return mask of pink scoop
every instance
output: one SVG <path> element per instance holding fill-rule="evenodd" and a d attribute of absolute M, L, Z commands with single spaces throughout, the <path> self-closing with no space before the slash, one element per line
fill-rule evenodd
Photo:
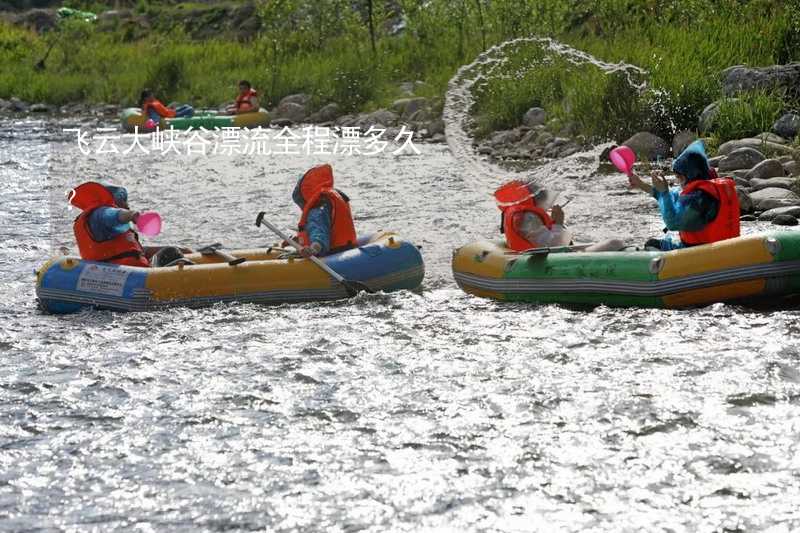
<path fill-rule="evenodd" d="M 141 212 L 138 217 L 135 224 L 140 233 L 149 237 L 157 236 L 161 232 L 162 224 L 162 218 L 158 213 L 151 211 L 144 212 Z"/>
<path fill-rule="evenodd" d="M 610 151 L 609 158 L 611 161 L 619 171 L 624 173 L 629 176 L 631 175 L 632 167 L 636 160 L 636 156 L 632 149 L 626 146 L 620 146 Z"/>

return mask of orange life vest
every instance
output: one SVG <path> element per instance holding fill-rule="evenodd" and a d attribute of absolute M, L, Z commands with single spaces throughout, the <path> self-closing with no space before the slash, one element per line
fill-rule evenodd
<path fill-rule="evenodd" d="M 89 218 L 94 211 L 101 207 L 116 207 L 113 196 L 102 184 L 94 182 L 87 182 L 74 189 L 70 194 L 69 200 L 71 204 L 81 209 L 82 213 L 74 221 L 73 228 L 79 251 L 82 259 L 101 262 L 109 262 L 123 265 L 149 267 L 149 262 L 135 232 L 130 230 L 105 241 L 97 241 L 93 238 L 89 226 Z"/>
<path fill-rule="evenodd" d="M 236 99 L 235 104 L 237 111 L 243 110 L 242 107 L 246 104 L 248 106 L 244 110 L 247 111 L 253 111 L 255 110 L 253 105 L 251 99 L 257 97 L 257 92 L 251 88 L 244 95 L 240 94 Z"/>
<path fill-rule="evenodd" d="M 682 243 L 689 245 L 696 245 L 710 243 L 740 236 L 740 208 L 734 180 L 727 178 L 715 178 L 710 180 L 696 180 L 691 182 L 682 190 L 681 195 L 685 195 L 697 190 L 704 191 L 719 201 L 719 209 L 715 218 L 702 229 L 697 231 L 680 231 L 679 233 Z"/>
<path fill-rule="evenodd" d="M 143 104 L 142 110 L 142 114 L 145 118 L 149 118 L 149 109 L 152 108 L 157 112 L 159 116 L 167 118 L 174 118 L 176 114 L 174 110 L 169 108 L 165 106 L 158 100 L 154 98 L 153 102 L 147 102 Z"/>
<path fill-rule="evenodd" d="M 540 218 L 545 227 L 552 229 L 554 222 L 545 210 L 537 206 L 527 185 L 521 181 L 514 180 L 502 186 L 495 191 L 494 195 L 501 213 L 501 224 L 500 231 L 505 235 L 507 247 L 515 251 L 522 251 L 539 246 L 528 240 L 515 228 L 514 217 L 529 212 L 534 214 Z"/>
<path fill-rule="evenodd" d="M 311 168 L 302 178 L 300 188 L 300 193 L 303 199 L 303 209 L 298 226 L 298 240 L 304 247 L 311 244 L 308 234 L 305 228 L 310 211 L 317 206 L 322 199 L 327 199 L 331 207 L 331 227 L 329 249 L 328 254 L 336 253 L 356 246 L 357 237 L 348 200 L 341 194 L 333 188 L 333 181 L 332 166 L 325 164 Z"/>

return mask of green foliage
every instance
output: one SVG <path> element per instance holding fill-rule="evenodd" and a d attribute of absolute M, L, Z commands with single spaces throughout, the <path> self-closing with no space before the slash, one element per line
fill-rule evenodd
<path fill-rule="evenodd" d="M 740 93 L 736 99 L 724 99 L 720 104 L 718 113 L 714 121 L 713 130 L 716 136 L 723 142 L 727 140 L 746 137 L 750 137 L 769 130 L 780 115 L 784 105 L 781 97 L 767 92 Z"/>

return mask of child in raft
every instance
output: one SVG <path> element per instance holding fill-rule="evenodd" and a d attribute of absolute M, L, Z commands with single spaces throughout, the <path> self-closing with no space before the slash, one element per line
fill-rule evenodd
<path fill-rule="evenodd" d="M 252 87 L 251 83 L 246 80 L 241 80 L 239 83 L 239 93 L 233 105 L 226 107 L 226 114 L 232 115 L 255 112 L 259 111 L 260 107 L 257 92 Z"/>
<path fill-rule="evenodd" d="M 524 182 L 515 180 L 506 183 L 497 189 L 494 194 L 498 206 L 501 211 L 501 232 L 505 235 L 507 246 L 514 251 L 520 252 L 534 248 L 570 246 L 572 242 L 572 234 L 564 225 L 565 215 L 561 205 L 553 205 L 553 196 L 534 182 Z M 573 247 L 578 251 L 597 252 L 604 251 L 617 251 L 626 247 L 618 238 L 597 243 Z"/>
<path fill-rule="evenodd" d="M 659 175 L 653 175 L 651 179 L 652 185 L 645 183 L 636 173 L 630 173 L 629 185 L 652 195 L 658 202 L 660 212 L 666 226 L 664 231 L 679 231 L 679 239 L 668 236 L 659 239 L 653 238 L 646 242 L 645 247 L 666 251 L 715 242 L 740 236 L 739 203 L 734 180 L 727 178 L 719 178 L 714 168 L 709 166 L 703 142 L 699 140 L 689 145 L 673 162 L 672 169 L 676 174 L 680 186 L 670 189 L 665 178 Z"/>
<path fill-rule="evenodd" d="M 140 95 L 140 100 L 139 104 L 142 112 L 146 119 L 151 120 L 156 124 L 160 123 L 161 118 L 188 118 L 193 116 L 194 111 L 191 105 L 182 105 L 174 109 L 163 105 L 159 100 L 155 98 L 152 90 L 148 89 L 144 89 Z"/>

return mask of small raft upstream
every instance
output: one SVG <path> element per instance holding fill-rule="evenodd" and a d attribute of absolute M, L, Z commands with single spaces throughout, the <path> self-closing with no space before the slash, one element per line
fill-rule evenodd
<path fill-rule="evenodd" d="M 269 114 L 262 108 L 258 112 L 246 113 L 234 115 L 198 115 L 186 118 L 162 118 L 159 124 L 161 130 L 175 129 L 180 130 L 196 129 L 203 128 L 209 130 L 217 128 L 247 128 L 266 127 L 269 123 Z M 147 131 L 145 126 L 147 119 L 141 112 L 141 108 L 128 108 L 119 113 L 123 130 L 130 133 L 134 132 L 136 127 L 141 131 Z"/>
<path fill-rule="evenodd" d="M 216 255 L 189 254 L 185 257 L 196 264 L 156 268 L 136 267 L 86 261 L 76 257 L 60 257 L 51 259 L 37 271 L 36 292 L 40 308 L 47 312 L 60 314 L 76 312 L 87 307 L 123 311 L 141 311 L 183 306 L 198 307 L 231 301 L 271 304 L 341 299 L 349 296 L 346 289 L 307 259 L 278 259 L 284 249 L 261 248 L 244 250 L 226 250 L 231 256 L 247 258 L 245 262 L 232 266 Z M 359 247 L 321 258 L 325 263 L 348 280 L 361 282 L 374 291 L 393 291 L 419 288 L 424 276 L 424 264 L 418 248 L 390 231 L 359 239 Z"/>
<path fill-rule="evenodd" d="M 574 252 L 552 253 L 514 253 L 500 243 L 476 242 L 457 249 L 454 253 L 452 264 L 455 280 L 464 291 L 475 295 L 499 300 L 518 302 L 578 304 L 626 307 L 681 308 L 723 302 L 781 305 L 786 298 L 800 296 L 800 232 L 773 232 L 765 234 L 744 236 L 711 244 L 667 252 L 654 251 L 580 253 Z"/>

